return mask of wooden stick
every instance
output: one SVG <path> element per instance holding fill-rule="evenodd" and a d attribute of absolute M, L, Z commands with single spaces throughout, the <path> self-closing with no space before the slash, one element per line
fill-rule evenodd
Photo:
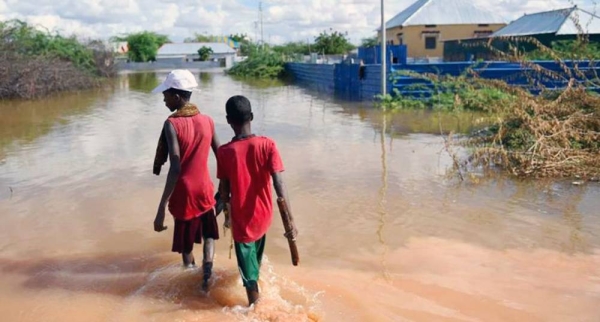
<path fill-rule="evenodd" d="M 277 198 L 277 202 L 286 234 L 292 231 L 293 228 L 291 224 L 293 220 L 288 208 L 287 204 L 284 198 Z M 288 242 L 290 250 L 292 262 L 293 265 L 296 266 L 299 264 L 299 255 L 297 247 L 295 238 L 288 238 Z"/>

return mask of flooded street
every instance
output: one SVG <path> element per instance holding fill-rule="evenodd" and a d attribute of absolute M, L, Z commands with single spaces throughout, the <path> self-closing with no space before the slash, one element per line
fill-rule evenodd
<path fill-rule="evenodd" d="M 148 94 L 166 74 L 134 74 L 121 76 L 113 89 L 68 95 L 34 102 L 0 102 L 0 321 L 494 321 L 599 321 L 600 309 L 600 183 L 573 186 L 569 183 L 540 183 L 500 178 L 462 182 L 445 175 L 452 162 L 438 128 L 470 131 L 481 119 L 474 115 L 440 117 L 419 112 L 384 114 L 366 104 L 342 102 L 298 87 L 276 83 L 247 84 L 216 73 L 200 75 L 201 91 L 191 97 L 203 113 L 213 117 L 222 144 L 234 135 L 225 121 L 224 103 L 231 95 L 244 94 L 254 104 L 253 132 L 272 137 L 277 143 L 286 168 L 285 177 L 299 234 L 300 266 L 292 267 L 279 213 L 275 213 L 265 252 L 268 259 L 262 269 L 261 284 L 264 300 L 253 312 L 244 308 L 246 297 L 235 263 L 235 253 L 229 258 L 230 234 L 218 240 L 214 279 L 210 294 L 201 293 L 202 272 L 182 269 L 179 255 L 170 252 L 173 223 L 167 218 L 168 231 L 158 234 L 153 231 L 153 221 L 167 174 L 152 175 L 153 158 L 162 123 L 169 114 L 160 95 Z M 215 159 L 211 153 L 210 171 L 216 185 Z M 200 246 L 193 252 L 200 257 Z"/>

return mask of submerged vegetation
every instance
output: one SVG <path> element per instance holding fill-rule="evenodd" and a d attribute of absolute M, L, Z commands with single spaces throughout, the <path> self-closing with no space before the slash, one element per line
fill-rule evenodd
<path fill-rule="evenodd" d="M 59 34 L 41 30 L 24 22 L 16 20 L 0 22 L 0 98 L 22 98 L 26 99 L 40 97 L 59 91 L 84 89 L 96 86 L 100 83 L 99 79 L 116 75 L 116 69 L 112 52 L 100 41 L 90 41 L 84 42 L 72 37 L 65 37 Z"/>
<path fill-rule="evenodd" d="M 592 179 L 600 177 L 600 96 L 588 88 L 598 88 L 600 81 L 596 73 L 586 68 L 579 68 L 577 61 L 570 65 L 563 60 L 568 50 L 577 48 L 577 55 L 570 58 L 586 59 L 585 64 L 593 65 L 597 50 L 596 45 L 589 45 L 582 36 L 577 43 L 555 43 L 555 49 L 566 50 L 560 53 L 533 40 L 538 49 L 531 53 L 555 60 L 562 69 L 558 71 L 551 71 L 531 61 L 531 55 L 502 53 L 507 61 L 519 62 L 532 71 L 530 88 L 509 85 L 505 81 L 480 79 L 472 70 L 459 77 L 432 75 L 410 75 L 422 78 L 423 84 L 412 85 L 411 96 L 402 96 L 398 92 L 393 96 L 380 97 L 379 105 L 386 110 L 417 109 L 450 112 L 468 110 L 486 112 L 490 117 L 491 125 L 474 133 L 466 138 L 457 141 L 446 140 L 446 148 L 453 158 L 455 169 L 463 179 L 462 173 L 473 171 L 485 171 L 500 169 L 519 177 L 576 177 Z M 568 85 L 561 89 L 547 89 L 534 80 L 540 77 L 564 81 Z M 461 157 L 453 152 L 450 142 L 462 147 L 467 153 Z M 427 94 L 418 96 L 419 90 Z M 536 88 L 535 94 L 531 92 L 531 88 Z"/>
<path fill-rule="evenodd" d="M 465 111 L 488 112 L 493 109 L 492 105 L 509 106 L 515 102 L 516 98 L 513 94 L 485 83 L 477 78 L 467 76 L 467 74 L 457 77 L 428 74 L 421 74 L 402 72 L 396 72 L 390 79 L 394 79 L 398 76 L 409 76 L 413 78 L 422 80 L 422 82 L 404 87 L 405 95 L 401 94 L 399 90 L 394 89 L 394 93 L 383 96 L 377 96 L 377 106 L 387 110 L 406 109 L 429 110 L 435 111 L 454 112 Z"/>
<path fill-rule="evenodd" d="M 600 96 L 590 93 L 581 86 L 573 82 L 559 95 L 554 94 L 534 96 L 520 88 L 505 89 L 517 97 L 511 105 L 507 106 L 492 103 L 490 111 L 498 116 L 493 125 L 469 139 L 466 143 L 471 152 L 469 161 L 463 165 L 487 168 L 499 166 L 514 175 L 524 177 L 567 177 L 580 176 L 586 178 L 597 177 L 600 173 Z"/>

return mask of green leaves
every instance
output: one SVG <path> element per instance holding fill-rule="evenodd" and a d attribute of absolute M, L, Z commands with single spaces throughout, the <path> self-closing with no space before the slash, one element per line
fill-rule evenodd
<path fill-rule="evenodd" d="M 314 46 L 315 52 L 326 55 L 336 55 L 345 54 L 356 47 L 349 42 L 349 41 L 346 37 L 348 32 L 342 33 L 331 29 L 328 31 L 324 31 L 320 33 L 320 35 L 315 38 L 315 44 Z"/>
<path fill-rule="evenodd" d="M 199 58 L 200 61 L 207 61 L 213 53 L 213 52 L 212 48 L 205 46 L 204 46 L 198 50 Z"/>
<path fill-rule="evenodd" d="M 368 48 L 377 46 L 379 44 L 379 40 L 377 36 L 372 36 L 374 37 L 364 38 L 361 41 L 361 47 L 363 47 Z"/>
<path fill-rule="evenodd" d="M 76 67 L 94 74 L 97 68 L 93 50 L 73 37 L 64 37 L 57 33 L 51 33 L 46 30 L 40 30 L 33 27 L 22 21 L 16 20 L 12 20 L 0 23 L 0 47 L 13 53 L 18 55 L 33 56 L 46 56 L 72 62 Z"/>
<path fill-rule="evenodd" d="M 121 41 L 127 41 L 129 50 L 128 55 L 129 59 L 134 62 L 142 62 L 155 61 L 158 49 L 164 44 L 170 42 L 167 36 L 155 33 L 156 32 L 142 31 L 144 32 L 135 33 L 113 38 L 114 40 Z"/>
<path fill-rule="evenodd" d="M 244 77 L 251 77 L 264 79 L 265 78 L 277 78 L 283 73 L 285 61 L 283 58 L 282 54 L 275 52 L 268 48 L 263 49 L 257 49 L 245 60 L 237 64 L 228 71 L 229 74 Z"/>

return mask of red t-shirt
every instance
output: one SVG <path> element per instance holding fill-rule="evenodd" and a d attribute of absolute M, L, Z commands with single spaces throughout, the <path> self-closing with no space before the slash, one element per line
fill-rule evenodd
<path fill-rule="evenodd" d="M 284 167 L 274 141 L 269 138 L 260 136 L 255 136 L 239 140 L 233 141 L 220 147 L 217 154 L 218 165 L 217 170 L 217 178 L 225 180 L 229 180 L 231 189 L 230 203 L 231 207 L 231 220 L 233 237 L 236 242 L 245 243 L 253 242 L 265 235 L 271 224 L 273 211 L 271 185 L 271 174 L 284 171 Z"/>
<path fill-rule="evenodd" d="M 168 204 L 169 210 L 175 219 L 184 220 L 189 220 L 195 218 L 211 209 L 215 205 L 214 194 L 214 188 L 208 168 L 208 158 L 214 131 L 214 125 L 213 120 L 208 116 L 200 114 L 190 117 L 182 117 L 168 118 L 175 129 L 180 149 L 181 172 Z"/>

